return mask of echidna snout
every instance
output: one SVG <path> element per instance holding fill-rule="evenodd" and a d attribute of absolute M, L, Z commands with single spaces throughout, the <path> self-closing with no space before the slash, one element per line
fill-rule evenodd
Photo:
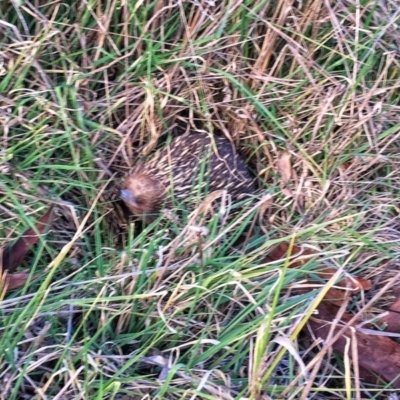
<path fill-rule="evenodd" d="M 165 191 L 161 183 L 156 179 L 140 172 L 136 172 L 126 177 L 121 186 L 120 185 L 119 195 L 129 209 L 134 215 L 147 216 L 158 212 L 165 196 Z"/>

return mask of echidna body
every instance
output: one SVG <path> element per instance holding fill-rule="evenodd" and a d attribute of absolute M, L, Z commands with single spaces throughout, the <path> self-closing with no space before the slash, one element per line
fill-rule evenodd
<path fill-rule="evenodd" d="M 132 172 L 125 179 L 120 188 L 120 196 L 132 213 L 141 217 L 150 222 L 160 211 L 163 206 L 172 204 L 172 199 L 188 210 L 194 209 L 207 194 L 217 190 L 226 189 L 233 202 L 239 201 L 256 193 L 257 189 L 255 179 L 249 171 L 245 163 L 236 152 L 233 146 L 227 139 L 220 137 L 214 137 L 205 133 L 192 133 L 187 135 L 177 137 L 166 147 L 154 153 L 151 158 L 136 166 Z"/>

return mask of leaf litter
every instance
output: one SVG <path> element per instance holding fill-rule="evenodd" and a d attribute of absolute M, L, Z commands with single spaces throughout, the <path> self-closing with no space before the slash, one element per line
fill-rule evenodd
<path fill-rule="evenodd" d="M 0 165 L 3 174 L 12 174 L 14 181 L 7 183 L 20 203 L 31 212 L 36 210 L 38 170 L 51 176 L 50 193 L 57 192 L 87 210 L 98 188 L 94 183 L 113 172 L 122 177 L 138 157 L 153 150 L 165 133 L 182 123 L 194 129 L 205 126 L 229 135 L 254 167 L 266 189 L 277 187 L 284 196 L 295 192 L 306 206 L 290 211 L 291 200 L 274 196 L 272 205 L 265 210 L 267 238 L 286 237 L 301 229 L 315 230 L 294 246 L 284 242 L 260 258 L 268 270 L 242 279 L 239 268 L 214 275 L 194 262 L 171 279 L 169 272 L 185 264 L 185 260 L 175 260 L 158 284 L 163 292 L 152 292 L 154 276 L 142 269 L 153 261 L 158 268 L 169 255 L 162 252 L 166 242 L 146 243 L 147 233 L 137 241 L 129 223 L 113 214 L 113 204 L 105 195 L 95 211 L 97 215 L 110 215 L 106 226 L 98 224 L 86 232 L 76 249 L 79 254 L 77 271 L 90 271 L 76 282 L 54 282 L 57 297 L 90 310 L 80 322 L 70 319 L 54 337 L 67 330 L 67 339 L 84 331 L 66 350 L 57 348 L 48 358 L 62 359 L 62 364 L 31 363 L 30 353 L 23 355 L 24 343 L 12 346 L 12 336 L 6 344 L 19 359 L 1 364 L 9 368 L 15 364 L 24 367 L 12 372 L 2 389 L 3 398 L 9 398 L 14 386 L 19 398 L 52 397 L 61 393 L 66 399 L 104 396 L 103 381 L 136 393 L 128 398 L 153 398 L 162 391 L 169 398 L 180 398 L 184 389 L 195 399 L 194 387 L 218 398 L 279 398 L 274 388 L 291 386 L 290 358 L 283 360 L 267 382 L 246 372 L 252 362 L 253 332 L 240 331 L 243 325 L 254 326 L 260 313 L 271 313 L 270 293 L 262 291 L 275 271 L 271 266 L 282 266 L 290 256 L 288 272 L 301 271 L 300 282 L 284 282 L 294 296 L 317 292 L 337 271 L 329 261 L 309 272 L 305 260 L 318 257 L 306 247 L 310 242 L 324 249 L 332 237 L 330 252 L 348 249 L 351 266 L 336 258 L 343 273 L 315 310 L 317 314 L 308 315 L 309 328 L 302 331 L 317 343 L 309 351 L 315 358 L 301 366 L 301 380 L 311 368 L 308 381 L 300 383 L 301 396 L 316 397 L 326 388 L 330 394 L 340 385 L 329 375 L 338 375 L 340 368 L 329 352 L 333 348 L 352 360 L 351 378 L 365 377 L 362 367 L 397 385 L 395 363 L 396 339 L 383 334 L 398 332 L 397 317 L 398 303 L 389 286 L 373 301 L 386 305 L 378 310 L 388 313 L 365 325 L 365 314 L 353 319 L 354 313 L 376 311 L 370 302 L 365 303 L 372 280 L 380 274 L 384 286 L 395 272 L 383 273 L 382 258 L 395 257 L 396 251 L 388 247 L 398 242 L 398 152 L 398 58 L 392 43 L 400 43 L 395 21 L 398 16 L 398 5 L 392 0 L 360 6 L 351 2 L 270 2 L 256 12 L 240 2 L 138 3 L 132 12 L 127 3 L 94 1 L 90 10 L 78 5 L 68 16 L 57 5 L 26 2 L 10 2 L 0 7 L 4 21 L 11 15 L 12 23 L 1 21 L 2 71 L 4 93 L 1 98 L 2 146 L 7 152 Z M 169 342 L 185 343 L 186 335 L 195 340 L 210 336 L 216 342 L 245 308 L 249 299 L 259 307 L 234 326 L 240 333 L 224 344 L 225 354 L 200 345 L 176 358 L 189 366 L 162 383 L 148 378 L 155 370 L 134 367 L 142 347 L 161 346 L 169 350 Z M 163 318 L 177 336 L 160 339 L 160 315 L 167 291 L 174 292 Z M 194 253 L 208 245 L 216 253 L 226 237 L 223 233 L 216 244 L 206 236 L 190 249 Z M 271 321 L 271 334 L 285 335 L 293 328 L 280 325 L 286 318 L 283 312 Z M 13 298 L 14 292 L 2 302 L 2 309 L 19 315 L 19 304 L 26 298 Z M 108 237 L 115 231 L 128 246 L 120 259 Z M 117 319 L 129 338 L 121 346 L 112 324 Z M 164 368 L 170 356 L 164 356 L 154 376 L 165 378 L 174 368 Z M 14 276 L 14 286 L 23 285 L 28 278 L 11 267 L 6 276 Z M 291 163 L 286 148 L 306 166 L 300 171 Z M 52 297 L 40 312 L 52 316 Z M 8 251 L 7 260 L 23 260 L 25 256 Z M 27 157 L 26 143 L 30 143 L 38 159 Z M 102 159 L 96 171 L 81 166 L 92 166 L 93 157 Z M 128 345 L 134 348 L 121 362 L 118 356 Z M 80 26 L 74 15 L 89 18 L 88 26 Z M 99 332 L 102 337 L 100 345 L 89 340 Z M 31 249 L 30 239 L 20 243 L 20 249 Z M 11 133 L 17 124 L 24 128 L 14 138 Z M 371 348 L 365 350 L 364 343 L 381 351 L 381 360 Z M 242 296 L 235 283 L 242 285 L 248 297 Z M 115 349 L 117 354 L 107 359 L 102 355 Z M 214 291 L 221 292 L 221 298 L 212 303 Z M 57 30 L 48 30 L 49 22 L 57 22 Z M 223 278 L 232 276 L 225 292 Z M 265 351 L 265 358 L 273 358 L 276 352 Z M 266 304 L 264 309 L 257 294 L 262 293 Z M 47 159 L 51 147 L 60 150 Z M 286 301 L 295 301 L 297 297 L 281 296 Z M 337 221 L 341 215 L 349 216 L 345 221 Z M 233 28 L 251 22 L 247 28 Z M 94 252 L 87 251 L 95 241 Z M 5 201 L 2 206 L 14 207 Z"/>
<path fill-rule="evenodd" d="M 34 225 L 34 228 L 27 229 L 16 242 L 5 247 L 0 253 L 0 259 L 1 283 L 4 291 L 13 290 L 25 285 L 29 278 L 32 280 L 37 278 L 39 276 L 31 276 L 31 272 L 16 272 L 16 271 L 24 261 L 29 251 L 51 227 L 53 222 L 54 214 L 54 207 L 50 206 L 45 214 L 40 217 Z"/>

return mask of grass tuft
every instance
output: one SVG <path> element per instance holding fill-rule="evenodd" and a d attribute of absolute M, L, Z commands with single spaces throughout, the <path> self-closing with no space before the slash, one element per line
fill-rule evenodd
<path fill-rule="evenodd" d="M 33 251 L 25 266 L 41 277 L 23 288 L 8 294 L 0 304 L 0 399 L 27 399 L 319 399 L 374 398 L 391 392 L 390 387 L 358 383 L 358 372 L 348 358 L 321 352 L 321 343 L 307 339 L 299 332 L 328 283 L 324 281 L 300 295 L 294 289 L 310 287 L 305 278 L 322 264 L 373 280 L 376 292 L 395 275 L 399 244 L 399 86 L 399 10 L 396 1 L 227 1 L 98 1 L 72 2 L 14 1 L 0 3 L 0 230 L 4 245 L 29 228 L 49 204 L 57 204 L 57 219 L 53 230 Z M 199 129 L 231 138 L 258 178 L 266 203 L 257 209 L 264 217 L 264 230 L 246 239 L 245 250 L 235 242 L 248 228 L 245 217 L 230 225 L 183 223 L 159 221 L 144 229 L 127 217 L 112 191 L 122 176 L 141 158 L 148 155 L 172 133 Z M 294 270 L 286 259 L 264 261 L 271 248 L 287 240 L 315 251 L 316 256 Z M 377 314 L 398 296 L 400 287 L 395 284 L 365 315 Z M 290 154 L 291 178 L 285 183 L 278 163 L 284 153 Z M 362 293 L 348 307 L 360 311 L 368 301 Z"/>

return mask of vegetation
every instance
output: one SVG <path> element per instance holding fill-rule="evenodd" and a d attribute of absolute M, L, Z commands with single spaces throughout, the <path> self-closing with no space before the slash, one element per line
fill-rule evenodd
<path fill-rule="evenodd" d="M 34 248 L 24 266 L 40 277 L 5 295 L 0 304 L 0 399 L 327 399 L 378 398 L 394 391 L 390 385 L 373 385 L 359 381 L 357 366 L 348 362 L 348 356 L 322 350 L 324 343 L 307 335 L 305 326 L 328 284 L 324 279 L 311 286 L 305 278 L 323 264 L 373 281 L 372 295 L 395 275 L 399 243 L 400 128 L 399 115 L 399 10 L 396 1 L 262 0 L 141 1 L 99 0 L 75 1 L 14 0 L 0 3 L 0 230 L 4 246 L 30 228 L 52 203 L 58 206 L 53 228 Z M 200 129 L 231 138 L 257 177 L 262 191 L 257 211 L 265 226 L 256 234 L 249 234 L 247 217 L 225 225 L 212 221 L 182 221 L 159 219 L 148 228 L 128 218 L 113 190 L 139 157 L 147 156 L 174 133 L 189 129 Z M 343 304 L 350 313 L 364 310 L 365 319 L 379 313 L 399 295 L 400 287 L 395 284 L 373 306 L 366 309 L 367 294 L 361 293 Z M 265 260 L 271 248 L 285 241 L 314 252 L 300 268 L 292 268 L 287 257 Z M 234 242 L 245 234 L 245 250 Z"/>

